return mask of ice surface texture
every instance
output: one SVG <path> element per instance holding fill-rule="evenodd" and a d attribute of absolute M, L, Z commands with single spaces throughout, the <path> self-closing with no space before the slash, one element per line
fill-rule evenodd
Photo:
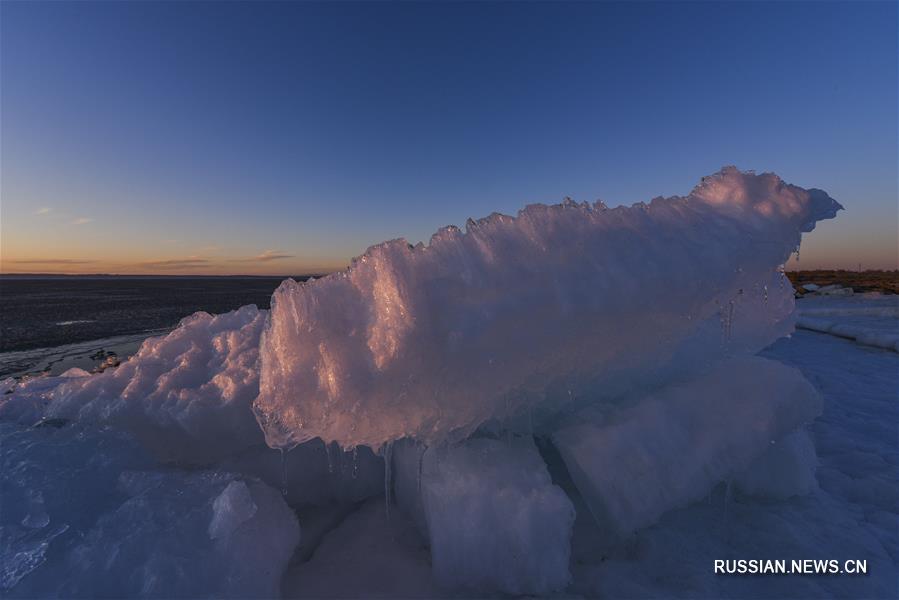
<path fill-rule="evenodd" d="M 486 421 L 508 419 L 535 411 L 539 417 L 589 393 L 593 400 L 662 380 L 677 369 L 710 361 L 726 350 L 756 352 L 792 329 L 792 288 L 776 270 L 799 244 L 801 234 L 842 208 L 823 191 L 789 185 L 773 174 L 743 173 L 731 167 L 703 180 L 687 197 L 658 198 L 647 204 L 607 209 L 602 204 L 531 205 L 514 217 L 497 214 L 467 225 L 465 233 L 452 226 L 438 231 L 426 246 L 395 240 L 372 247 L 347 270 L 313 282 L 286 281 L 275 291 L 260 350 L 260 395 L 253 405 L 270 446 L 286 448 L 316 437 L 350 448 L 361 444 L 375 447 L 407 436 L 428 444 L 463 439 Z"/>
<path fill-rule="evenodd" d="M 777 454 L 753 466 L 755 460 L 777 442 L 821 413 L 821 397 L 797 370 L 760 357 L 742 357 L 724 361 L 709 374 L 671 385 L 636 400 L 634 405 L 615 410 L 585 409 L 572 418 L 573 424 L 557 430 L 552 441 L 559 451 L 576 486 L 604 531 L 621 538 L 657 521 L 664 513 L 703 498 L 714 485 L 750 468 L 742 480 L 751 492 L 763 492 L 766 467 L 788 456 Z M 783 464 L 786 474 L 778 479 L 789 479 L 794 470 Z M 792 437 L 781 445 L 792 448 Z"/>
<path fill-rule="evenodd" d="M 477 438 L 455 445 L 429 449 L 404 441 L 394 450 L 397 501 L 425 533 L 430 543 L 435 580 L 446 589 L 500 592 L 511 594 L 546 594 L 564 589 L 570 580 L 569 565 L 571 530 L 575 515 L 571 502 L 562 490 L 553 484 L 543 461 L 530 436 L 502 440 Z"/>
<path fill-rule="evenodd" d="M 0 506 L 0 592 L 5 597 L 272 597 L 278 594 L 280 578 L 300 534 L 298 523 L 278 491 L 257 480 L 222 471 L 161 469 L 129 436 L 109 430 L 98 430 L 76 425 L 26 428 L 10 423 L 0 423 Z"/>
<path fill-rule="evenodd" d="M 169 335 L 146 339 L 136 355 L 118 367 L 90 377 L 39 378 L 19 385 L 16 390 L 16 401 L 0 406 L 0 418 L 12 417 L 29 424 L 42 417 L 108 425 L 129 431 L 164 459 L 186 462 L 206 462 L 235 453 L 263 440 L 250 409 L 258 390 L 258 349 L 265 313 L 250 305 L 228 313 L 215 316 L 200 312 L 185 318 Z"/>

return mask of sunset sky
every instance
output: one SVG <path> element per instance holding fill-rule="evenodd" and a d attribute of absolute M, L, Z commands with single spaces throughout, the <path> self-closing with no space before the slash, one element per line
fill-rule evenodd
<path fill-rule="evenodd" d="M 824 189 L 847 208 L 836 220 L 823 223 L 804 242 L 798 267 L 897 268 L 897 6 L 896 2 L 544 3 L 37 2 L 2 2 L 0 11 L 0 272 L 9 273 L 295 274 L 336 270 L 373 243 L 397 237 L 426 241 L 436 228 L 499 211 L 512 214 L 527 203 L 602 199 L 611 206 L 688 192 L 700 179 L 726 165 L 777 173 L 793 184 Z"/>

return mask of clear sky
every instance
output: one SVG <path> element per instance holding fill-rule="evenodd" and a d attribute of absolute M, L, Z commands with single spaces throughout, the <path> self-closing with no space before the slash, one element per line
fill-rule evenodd
<path fill-rule="evenodd" d="M 893 2 L 562 3 L 288 2 L 4 2 L 0 3 L 0 270 L 7 272 L 245 273 L 295 274 L 340 268 L 371 244 L 395 237 L 426 241 L 435 228 L 498 211 L 512 214 L 527 203 L 603 199 L 609 206 L 688 192 L 699 179 L 725 165 L 776 172 L 793 184 L 825 189 L 848 209 L 805 240 L 799 267 L 897 268 L 897 4 Z"/>

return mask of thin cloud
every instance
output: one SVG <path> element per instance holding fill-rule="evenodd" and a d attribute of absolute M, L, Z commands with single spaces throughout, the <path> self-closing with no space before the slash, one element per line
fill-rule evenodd
<path fill-rule="evenodd" d="M 268 250 L 255 257 L 239 259 L 233 259 L 234 262 L 266 262 L 280 260 L 295 257 L 292 255 L 273 250 Z"/>
<path fill-rule="evenodd" d="M 95 260 L 69 259 L 28 259 L 26 260 L 14 260 L 10 262 L 18 264 L 53 264 L 66 265 L 89 264 L 99 262 Z"/>
<path fill-rule="evenodd" d="M 91 218 L 84 217 L 80 217 L 73 220 L 71 224 L 74 225 L 81 225 L 89 223 L 93 221 L 95 219 Z"/>
<path fill-rule="evenodd" d="M 167 269 L 181 269 L 202 267 L 207 265 L 211 262 L 207 259 L 199 258 L 188 258 L 184 259 L 174 259 L 154 261 L 147 261 L 138 263 L 138 266 L 146 268 Z"/>
<path fill-rule="evenodd" d="M 37 215 L 45 215 L 49 214 L 52 210 L 52 208 L 48 207 L 42 207 L 35 211 L 36 216 Z"/>

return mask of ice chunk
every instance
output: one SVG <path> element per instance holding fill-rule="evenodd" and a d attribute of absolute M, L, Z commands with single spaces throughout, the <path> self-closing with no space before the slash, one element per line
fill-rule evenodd
<path fill-rule="evenodd" d="M 87 371 L 77 367 L 72 367 L 63 372 L 59 377 L 68 378 L 73 378 L 86 377 L 92 375 Z"/>
<path fill-rule="evenodd" d="M 801 429 L 786 436 L 772 445 L 745 470 L 736 474 L 734 482 L 739 490 L 750 495 L 775 499 L 783 499 L 812 492 L 817 486 L 815 475 L 817 464 L 817 457 L 814 444 L 807 430 Z"/>
<path fill-rule="evenodd" d="M 478 593 L 545 594 L 564 589 L 570 580 L 569 563 L 571 530 L 575 515 L 572 504 L 561 489 L 552 484 L 544 463 L 530 438 L 516 437 L 508 441 L 480 438 L 450 447 L 430 449 L 424 453 L 421 468 L 420 494 L 430 545 L 435 580 L 443 587 L 473 591 Z M 397 492 L 401 506 L 410 506 L 409 497 L 416 495 L 417 469 L 399 467 L 407 486 Z M 416 453 L 407 451 L 405 455 L 414 457 Z M 407 467 L 417 462 L 413 459 L 408 461 Z"/>
<path fill-rule="evenodd" d="M 258 347 L 266 312 L 251 305 L 217 316 L 200 312 L 184 319 L 169 335 L 147 339 L 136 355 L 116 368 L 88 377 L 45 378 L 56 382 L 39 392 L 46 417 L 107 424 L 130 431 L 163 459 L 187 462 L 208 462 L 237 452 L 263 440 L 250 407 L 258 392 Z M 38 392 L 30 393 L 25 385 L 23 390 L 15 390 L 7 404 L 31 398 L 34 407 Z M 0 408 L 0 414 L 13 412 L 12 406 Z"/>
<path fill-rule="evenodd" d="M 347 270 L 310 283 L 284 282 L 272 297 L 272 310 L 261 345 L 260 394 L 254 405 L 270 446 L 287 447 L 318 437 L 349 448 L 362 444 L 374 447 L 408 436 L 431 445 L 464 438 L 485 422 L 533 413 L 540 418 L 585 395 L 597 398 L 597 390 L 612 397 L 638 386 L 658 385 L 684 367 L 704 364 L 730 352 L 755 352 L 792 330 L 793 290 L 778 269 L 817 220 L 833 217 L 841 207 L 823 192 L 788 185 L 773 174 L 755 175 L 728 168 L 702 182 L 687 197 L 659 198 L 650 203 L 613 209 L 574 203 L 528 206 L 515 217 L 496 214 L 468 225 L 466 233 L 452 227 L 438 231 L 427 246 L 396 240 L 372 247 Z"/>
<path fill-rule="evenodd" d="M 243 523 L 253 517 L 257 510 L 257 506 L 253 501 L 248 488 L 243 481 L 232 481 L 216 499 L 213 503 L 213 517 L 208 530 L 211 539 L 227 538 Z"/>
<path fill-rule="evenodd" d="M 647 397 L 636 398 L 632 405 L 618 409 L 602 406 L 574 415 L 571 425 L 557 430 L 552 438 L 566 465 L 572 478 L 598 523 L 611 537 L 619 539 L 654 522 L 667 511 L 687 505 L 705 496 L 714 485 L 746 469 L 777 440 L 819 415 L 822 406 L 820 396 L 796 369 L 757 356 L 726 360 L 707 375 L 663 388 Z"/>

